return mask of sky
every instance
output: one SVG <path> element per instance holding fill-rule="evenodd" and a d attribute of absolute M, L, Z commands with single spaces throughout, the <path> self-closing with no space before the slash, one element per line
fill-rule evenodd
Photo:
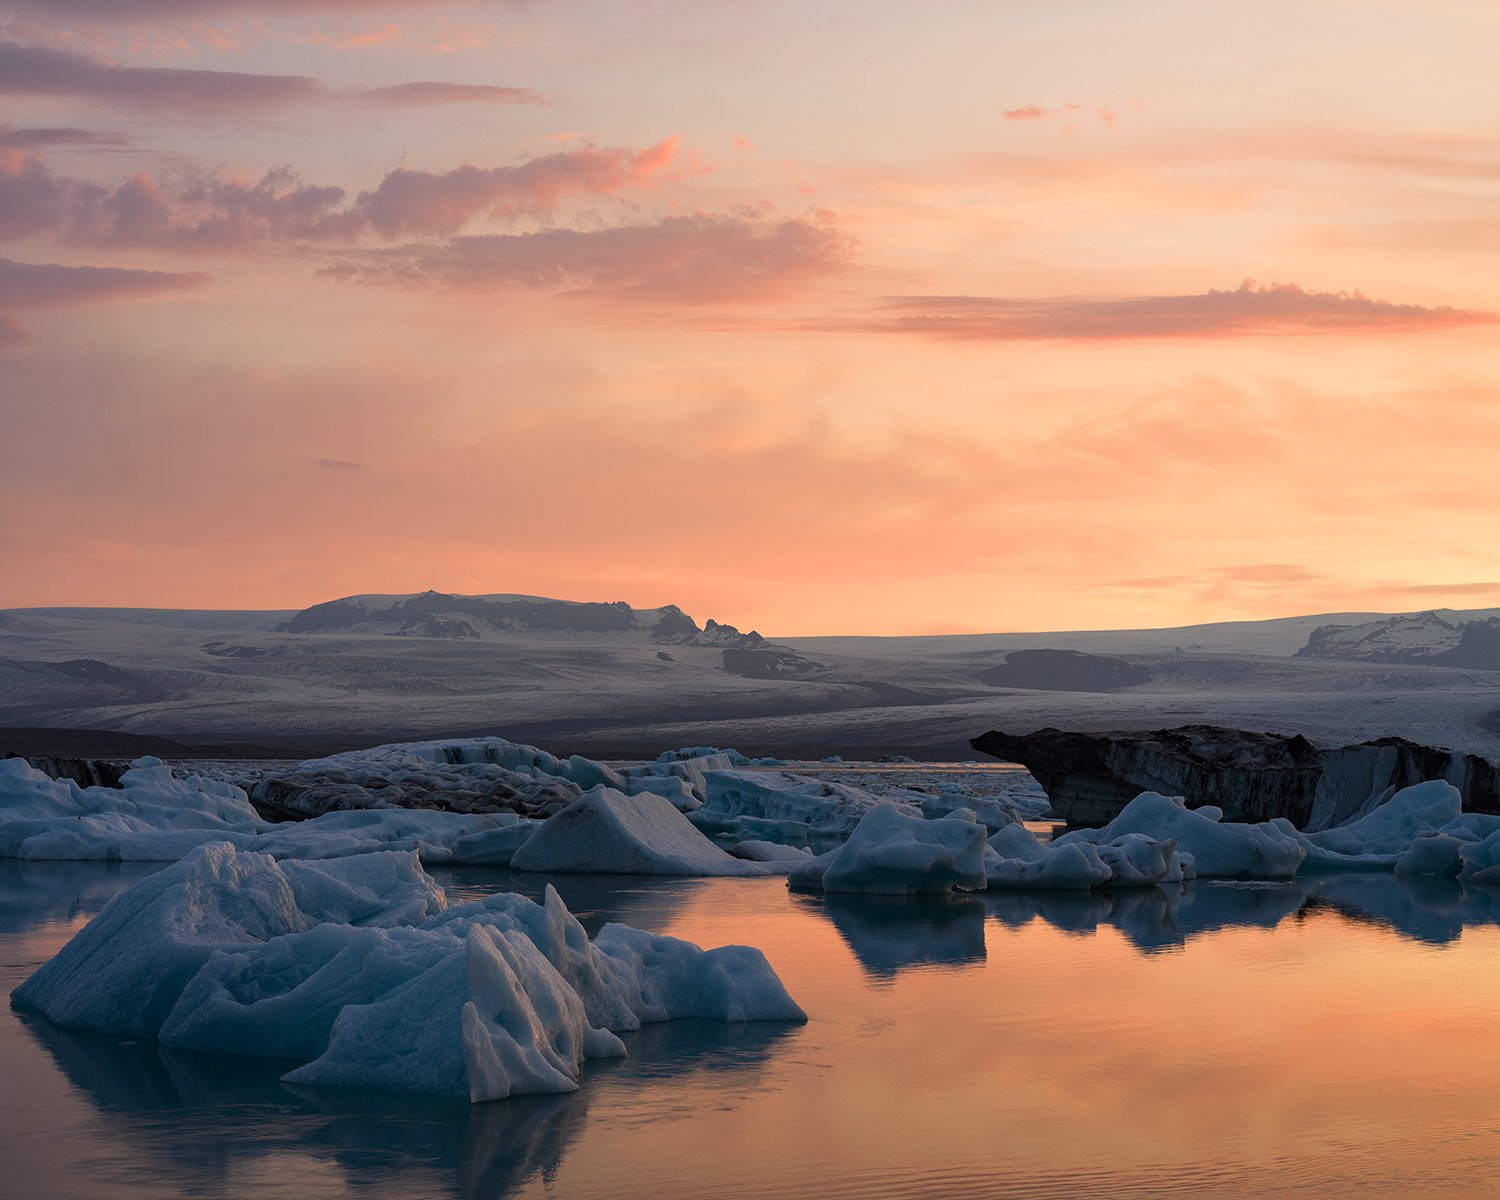
<path fill-rule="evenodd" d="M 775 635 L 1143 627 L 1333 612 L 1500 605 L 1500 83 L 1500 9 L 1489 0 L 1272 0 L 1232 7 L 1191 2 L 771 0 L 0 0 L 0 604 L 294 609 L 350 593 L 438 590 L 670 604 Z"/>

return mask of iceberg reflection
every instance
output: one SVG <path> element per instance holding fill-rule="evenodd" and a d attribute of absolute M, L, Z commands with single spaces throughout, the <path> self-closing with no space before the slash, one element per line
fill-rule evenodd
<path fill-rule="evenodd" d="M 1181 949 L 1197 937 L 1232 927 L 1271 928 L 1317 909 L 1333 910 L 1348 918 L 1380 925 L 1407 939 L 1435 945 L 1452 942 L 1468 927 L 1500 925 L 1500 892 L 1441 878 L 1409 878 L 1383 872 L 1296 878 L 1273 882 L 1193 881 L 1182 884 L 1108 891 L 1002 890 L 942 897 L 898 897 L 793 894 L 794 901 L 826 916 L 869 975 L 887 978 L 909 968 L 939 965 L 960 966 L 985 961 L 983 918 L 987 915 L 1014 930 L 1039 920 L 1066 934 L 1089 935 L 1104 927 L 1116 929 L 1139 951 L 1151 953 Z"/>
<path fill-rule="evenodd" d="M 103 1116 L 106 1140 L 120 1144 L 121 1154 L 94 1160 L 123 1182 L 147 1171 L 164 1194 L 216 1182 L 233 1195 L 235 1180 L 252 1172 L 264 1188 L 268 1174 L 284 1173 L 287 1195 L 313 1194 L 309 1174 L 334 1172 L 338 1194 L 408 1194 L 495 1197 L 514 1193 L 535 1179 L 550 1180 L 587 1124 L 591 1102 L 618 1107 L 617 1088 L 649 1094 L 653 1082 L 675 1095 L 683 1087 L 710 1086 L 718 1095 L 752 1091 L 756 1076 L 789 1030 L 784 1024 L 683 1021 L 652 1025 L 624 1037 L 631 1057 L 589 1065 L 582 1089 L 567 1095 L 520 1096 L 501 1102 L 472 1105 L 364 1091 L 295 1088 L 277 1081 L 288 1065 L 278 1060 L 179 1052 L 152 1043 L 123 1041 L 60 1029 L 44 1021 L 22 1018 L 23 1027 L 50 1056 L 69 1083 Z"/>
<path fill-rule="evenodd" d="M 866 973 L 877 978 L 888 978 L 905 969 L 921 966 L 964 966 L 985 961 L 985 902 L 976 895 L 897 896 L 790 892 L 793 902 L 826 916 L 856 956 Z"/>

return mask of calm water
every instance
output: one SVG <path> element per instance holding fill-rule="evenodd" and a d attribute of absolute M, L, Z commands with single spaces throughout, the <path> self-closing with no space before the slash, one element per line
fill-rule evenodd
<path fill-rule="evenodd" d="M 1444 886 L 1409 887 L 1385 875 L 1256 887 L 1201 884 L 1173 897 L 1156 890 L 1111 898 L 989 895 L 928 902 L 790 896 L 778 880 L 672 881 L 576 877 L 554 880 L 588 926 L 619 919 L 712 945 L 739 940 L 762 947 L 813 1020 L 805 1027 L 674 1024 L 627 1036 L 630 1060 L 589 1064 L 578 1094 L 457 1107 L 361 1094 L 294 1092 L 275 1081 L 284 1065 L 191 1056 L 55 1030 L 4 1010 L 0 1025 L 0 1189 L 7 1197 L 582 1197 L 1162 1197 L 1477 1197 L 1500 1192 L 1500 896 Z M 0 969 L 7 992 L 144 869 L 0 863 Z M 537 895 L 541 878 L 473 871 L 441 873 L 451 892 L 465 896 L 511 886 Z"/>

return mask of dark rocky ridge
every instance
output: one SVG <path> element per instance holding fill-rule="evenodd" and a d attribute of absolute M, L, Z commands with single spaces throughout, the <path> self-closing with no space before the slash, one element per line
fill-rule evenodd
<path fill-rule="evenodd" d="M 1328 829 L 1374 808 L 1403 787 L 1442 778 L 1459 788 L 1465 810 L 1500 814 L 1500 766 L 1484 758 L 1417 744 L 1400 738 L 1385 738 L 1335 749 L 1320 749 L 1303 737 L 1194 725 L 1151 732 L 1077 733 L 1048 728 L 1023 736 L 990 731 L 970 741 L 974 750 L 1026 766 L 1048 794 L 1057 815 L 1077 825 L 1104 825 L 1143 790 L 1186 797 L 1189 807 L 1212 805 L 1223 809 L 1226 820 L 1256 822 L 1285 816 L 1301 829 Z"/>

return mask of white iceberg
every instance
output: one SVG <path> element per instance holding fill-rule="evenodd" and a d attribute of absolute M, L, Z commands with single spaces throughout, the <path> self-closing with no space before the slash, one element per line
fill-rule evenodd
<path fill-rule="evenodd" d="M 775 863 L 754 863 L 732 856 L 704 836 L 667 799 L 648 793 L 629 796 L 602 785 L 547 820 L 513 853 L 512 868 L 529 871 L 621 873 L 696 876 L 764 875 L 778 873 Z"/>
<path fill-rule="evenodd" d="M 1104 887 L 1145 887 L 1178 882 L 1195 876 L 1193 857 L 1180 853 L 1175 839 L 1160 840 L 1140 833 L 1125 833 L 1097 843 L 1082 838 L 1060 839 L 1044 843 L 1022 825 L 1011 825 L 990 837 L 985 861 L 988 886 L 993 889 L 1083 890 Z"/>
<path fill-rule="evenodd" d="M 983 889 L 986 885 L 984 827 L 974 820 L 972 812 L 964 809 L 931 822 L 901 811 L 895 804 L 885 803 L 867 811 L 844 845 L 792 868 L 788 884 L 796 889 L 846 893 L 881 894 L 918 894 Z"/>
<path fill-rule="evenodd" d="M 970 810 L 991 835 L 1008 826 L 1019 823 L 1020 815 L 1014 807 L 992 796 L 979 796 L 953 791 L 942 791 L 935 795 L 922 795 L 918 802 L 923 815 L 929 819 L 937 819 L 963 809 Z"/>
<path fill-rule="evenodd" d="M 1071 831 L 1053 840 L 1055 846 L 1091 844 L 1096 847 L 1117 842 L 1126 834 L 1141 834 L 1157 842 L 1174 841 L 1179 856 L 1190 856 L 1198 877 L 1209 878 L 1268 880 L 1291 878 L 1296 874 L 1308 852 L 1300 834 L 1284 819 L 1257 824 L 1223 822 L 1217 809 L 1188 810 L 1183 800 L 1146 791 L 1130 802 L 1113 820 L 1100 829 Z"/>
<path fill-rule="evenodd" d="M 87 926 L 13 993 L 13 1003 L 61 1025 L 195 1049 L 302 1059 L 304 1065 L 285 1076 L 292 1083 L 411 1091 L 478 1101 L 528 1092 L 572 1090 L 584 1059 L 624 1052 L 616 1032 L 682 1016 L 731 1020 L 806 1020 L 762 955 L 748 946 L 710 950 L 624 926 L 606 926 L 592 942 L 550 887 L 541 906 L 511 893 L 452 907 L 412 854 L 375 853 L 323 863 L 287 862 L 220 844 L 204 847 L 111 901 Z"/>
<path fill-rule="evenodd" d="M 54 780 L 20 758 L 0 760 L 0 857 L 43 860 L 100 859 L 111 861 L 171 861 L 210 841 L 246 841 L 267 828 L 238 787 L 198 777 L 174 778 L 169 767 L 154 758 L 139 758 L 123 776 L 121 787 L 82 786 L 68 779 Z"/>
<path fill-rule="evenodd" d="M 143 757 L 125 771 L 120 787 L 80 786 L 70 780 L 53 780 L 21 759 L 0 760 L 0 857 L 34 860 L 175 861 L 202 845 L 221 842 L 283 858 L 326 859 L 379 850 L 418 851 L 429 864 L 457 861 L 453 847 L 463 839 L 518 823 L 513 813 L 469 813 L 397 807 L 331 811 L 313 819 L 275 823 L 262 819 L 239 786 L 197 775 L 178 778 L 159 760 Z"/>
<path fill-rule="evenodd" d="M 1044 843 L 1022 825 L 1016 824 L 999 830 L 988 840 L 985 856 L 986 881 L 989 888 L 1032 888 L 1052 890 L 1086 890 L 1109 883 L 1113 874 L 1092 844 L 1083 841 L 1067 844 Z"/>
<path fill-rule="evenodd" d="M 1308 852 L 1302 869 L 1392 868 L 1422 836 L 1436 833 L 1461 818 L 1462 795 L 1451 783 L 1435 780 L 1404 788 L 1366 814 L 1334 828 L 1298 835 Z"/>

